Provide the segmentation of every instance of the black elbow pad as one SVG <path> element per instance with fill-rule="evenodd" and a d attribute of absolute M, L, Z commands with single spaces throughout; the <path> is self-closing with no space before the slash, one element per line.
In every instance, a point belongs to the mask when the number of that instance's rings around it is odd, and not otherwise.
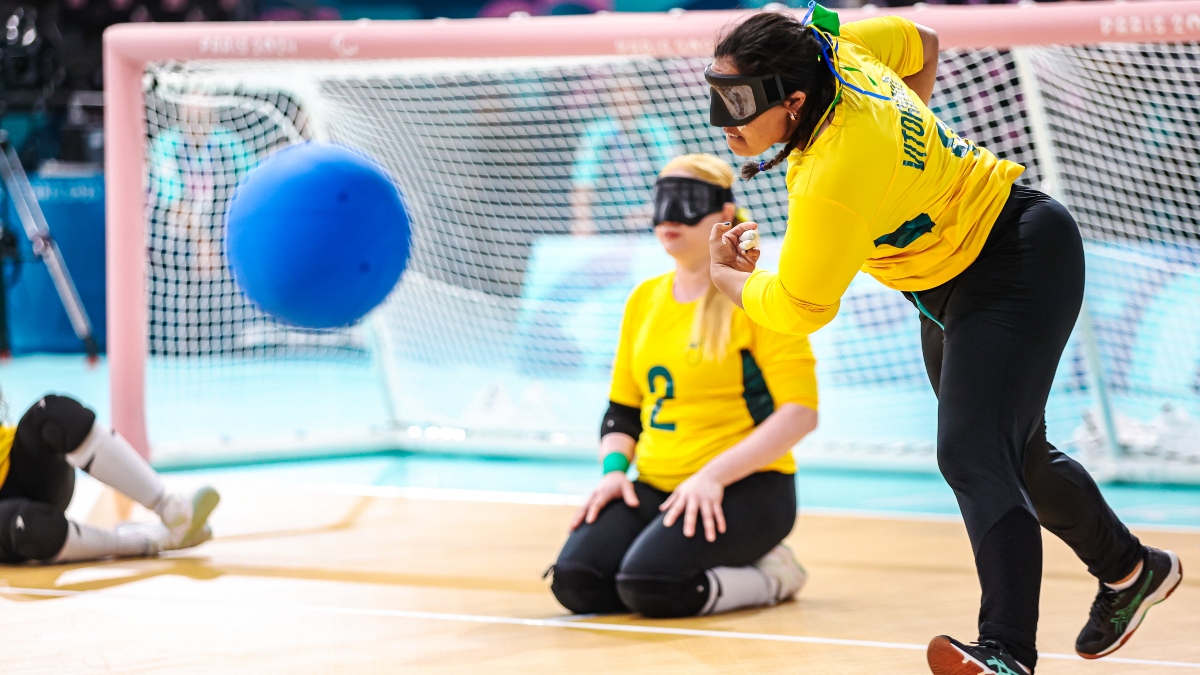
<path fill-rule="evenodd" d="M 620 404 L 610 401 L 609 406 L 603 418 L 600 434 L 601 439 L 607 434 L 617 432 L 627 434 L 636 441 L 642 432 L 642 426 L 640 417 L 641 413 L 639 408 Z"/>

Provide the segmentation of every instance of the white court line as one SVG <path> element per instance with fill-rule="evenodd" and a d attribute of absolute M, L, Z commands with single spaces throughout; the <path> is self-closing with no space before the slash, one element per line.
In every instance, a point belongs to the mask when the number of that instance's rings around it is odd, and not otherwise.
<path fill-rule="evenodd" d="M 387 486 L 331 483 L 299 483 L 281 482 L 280 485 L 316 493 L 441 501 L 449 501 L 541 505 L 582 505 L 587 500 L 585 495 L 497 491 L 462 489 Z M 805 515 L 924 522 L 939 522 L 962 523 L 961 516 L 949 514 L 814 507 L 805 507 L 802 503 L 798 509 L 801 516 Z M 1129 522 L 1126 526 L 1143 531 L 1195 534 L 1200 534 L 1200 526 L 1150 524 Z"/>
<path fill-rule="evenodd" d="M 237 606 L 257 610 L 270 609 L 274 610 L 421 620 L 583 630 L 607 632 L 792 643 L 915 651 L 924 651 L 928 646 L 919 644 L 793 635 L 681 628 L 677 627 L 598 623 L 583 620 L 593 616 L 582 616 L 554 619 L 525 619 L 501 616 L 310 605 L 249 604 L 214 601 L 198 601 L 188 598 L 149 597 L 106 590 L 104 596 L 139 601 L 202 604 L 215 604 L 225 607 Z M 1195 669 L 1200 669 L 1200 663 L 1189 662 L 1126 658 L 1109 656 L 1102 660 L 1107 663 Z M 0 594 L 36 595 L 54 597 L 63 597 L 89 593 L 94 591 L 0 587 Z M 1041 659 L 1083 661 L 1081 657 L 1075 655 L 1051 653 L 1038 653 Z"/>

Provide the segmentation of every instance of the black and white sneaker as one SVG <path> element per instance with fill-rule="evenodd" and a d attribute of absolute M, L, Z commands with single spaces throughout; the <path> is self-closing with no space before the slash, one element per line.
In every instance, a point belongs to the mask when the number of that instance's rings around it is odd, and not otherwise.
<path fill-rule="evenodd" d="M 1032 675 L 1033 671 L 1020 664 L 1000 643 L 986 640 L 980 643 L 974 643 L 967 645 L 947 636 L 939 636 L 930 641 L 927 651 L 927 660 L 933 675 Z"/>
<path fill-rule="evenodd" d="M 1077 638 L 1076 651 L 1084 659 L 1095 659 L 1109 655 L 1121 647 L 1138 628 L 1149 608 L 1169 597 L 1182 581 L 1182 566 L 1176 553 L 1147 547 L 1142 571 L 1132 586 L 1122 591 L 1114 591 L 1101 582 L 1099 592 L 1093 604 L 1088 622 Z"/>

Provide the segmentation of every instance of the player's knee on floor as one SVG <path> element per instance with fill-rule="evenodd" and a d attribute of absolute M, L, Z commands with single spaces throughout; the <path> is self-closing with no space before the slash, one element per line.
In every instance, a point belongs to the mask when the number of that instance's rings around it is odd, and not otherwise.
<path fill-rule="evenodd" d="M 66 454 L 76 450 L 91 431 L 96 419 L 95 413 L 72 398 L 54 395 L 47 395 L 32 406 L 23 416 L 18 426 L 18 433 L 23 437 L 23 441 L 45 444 L 55 452 Z"/>
<path fill-rule="evenodd" d="M 575 614 L 616 613 L 628 611 L 617 595 L 615 580 L 610 576 L 606 576 L 589 566 L 577 563 L 561 562 L 554 565 L 551 589 L 557 600 L 567 609 Z"/>
<path fill-rule="evenodd" d="M 68 521 L 62 512 L 50 505 L 25 499 L 7 499 L 0 502 L 0 562 L 10 564 L 34 561 L 45 562 L 54 559 L 62 549 L 68 534 Z"/>
<path fill-rule="evenodd" d="M 617 575 L 617 592 L 622 602 L 632 611 L 649 618 L 671 618 L 693 616 L 697 615 L 708 601 L 710 592 L 707 576 L 703 573 L 689 579 L 676 579 L 660 577 L 639 576 L 622 573 Z"/>

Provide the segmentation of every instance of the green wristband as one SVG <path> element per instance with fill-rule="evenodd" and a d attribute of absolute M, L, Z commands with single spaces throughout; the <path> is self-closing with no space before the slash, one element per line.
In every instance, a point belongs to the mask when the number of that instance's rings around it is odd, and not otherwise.
<path fill-rule="evenodd" d="M 602 473 L 606 474 L 615 471 L 619 471 L 623 473 L 627 471 L 630 465 L 630 461 L 623 453 L 617 452 L 611 452 L 604 457 L 602 464 Z"/>

